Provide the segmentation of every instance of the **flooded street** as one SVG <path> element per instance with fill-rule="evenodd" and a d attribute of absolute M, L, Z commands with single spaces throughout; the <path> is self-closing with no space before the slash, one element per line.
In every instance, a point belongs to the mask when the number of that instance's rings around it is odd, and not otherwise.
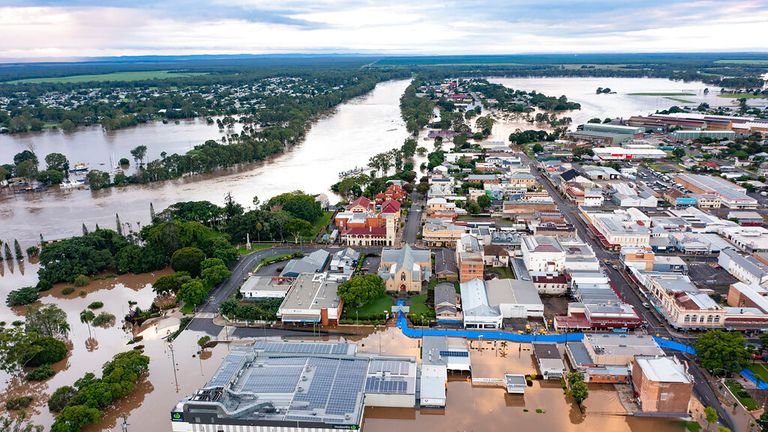
<path fill-rule="evenodd" d="M 360 166 L 364 166 L 372 155 L 400 146 L 408 134 L 399 113 L 399 99 L 408 84 L 408 79 L 381 83 L 369 94 L 340 105 L 334 112 L 318 120 L 308 133 L 305 142 L 271 160 L 230 170 L 226 174 L 220 172 L 161 183 L 91 192 L 86 190 L 19 195 L 0 194 L 0 239 L 17 239 L 26 246 L 37 242 L 41 233 L 47 238 L 58 238 L 80 234 L 82 223 L 90 226 L 114 227 L 115 213 L 120 213 L 121 220 L 132 224 L 147 223 L 150 217 L 149 208 L 150 202 L 158 212 L 174 202 L 192 200 L 208 200 L 222 205 L 225 193 L 231 192 L 236 200 L 246 206 L 252 205 L 253 196 L 258 195 L 262 202 L 279 193 L 300 189 L 310 193 L 330 193 L 330 186 L 338 180 L 338 172 Z M 167 131 L 172 135 L 174 125 L 158 125 L 158 132 Z M 194 143 L 203 143 L 205 136 L 199 138 Z M 148 145 L 149 152 L 160 151 Z M 214 125 L 211 130 L 219 134 Z M 132 131 L 120 130 L 119 134 Z M 147 144 L 137 141 L 134 145 Z M 17 139 L 12 136 L 5 139 Z"/>
<path fill-rule="evenodd" d="M 714 106 L 730 106 L 736 103 L 734 99 L 721 98 L 717 96 L 721 88 L 701 82 L 686 82 L 657 78 L 589 78 L 554 77 L 550 78 L 489 78 L 490 82 L 500 84 L 510 88 L 528 91 L 536 91 L 555 98 L 565 94 L 571 100 L 581 104 L 581 110 L 558 113 L 558 117 L 570 116 L 573 120 L 571 130 L 580 124 L 586 123 L 590 118 L 627 118 L 633 115 L 644 115 L 669 108 L 674 105 L 695 107 L 704 102 Z M 629 93 L 691 93 L 691 95 L 669 96 L 647 96 L 633 95 Z M 616 94 L 596 94 L 597 87 L 609 88 Z M 704 88 L 709 88 L 709 94 L 704 93 Z"/>

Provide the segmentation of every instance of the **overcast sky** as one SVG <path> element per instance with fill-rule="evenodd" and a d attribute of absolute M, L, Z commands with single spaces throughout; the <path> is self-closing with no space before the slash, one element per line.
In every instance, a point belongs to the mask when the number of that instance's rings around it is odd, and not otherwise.
<path fill-rule="evenodd" d="M 131 1 L 95 0 L 0 0 L 0 58 L 12 59 L 70 58 L 124 55 L 307 53 L 460 54 L 643 52 L 768 51 L 768 0 L 677 1 L 571 0 L 391 0 L 369 1 L 337 0 L 135 0 Z"/>

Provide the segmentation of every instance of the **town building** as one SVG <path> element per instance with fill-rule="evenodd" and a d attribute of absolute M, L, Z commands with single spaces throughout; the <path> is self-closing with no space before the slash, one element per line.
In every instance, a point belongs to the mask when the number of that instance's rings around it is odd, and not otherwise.
<path fill-rule="evenodd" d="M 421 374 L 419 382 L 420 407 L 445 408 L 447 396 L 446 391 L 449 371 L 467 372 L 471 370 L 471 364 L 466 340 L 459 338 L 453 338 L 434 336 L 424 336 L 422 340 L 422 357 Z"/>
<path fill-rule="evenodd" d="M 625 211 L 603 212 L 582 211 L 583 216 L 589 224 L 589 228 L 596 236 L 604 248 L 614 250 L 619 250 L 623 247 L 632 246 L 648 246 L 650 241 L 650 230 L 647 223 L 642 218 L 646 216 L 633 207 Z"/>
<path fill-rule="evenodd" d="M 727 271 L 742 282 L 749 285 L 762 285 L 768 283 L 768 266 L 751 256 L 744 256 L 732 248 L 726 248 L 719 253 L 718 260 L 718 264 Z"/>
<path fill-rule="evenodd" d="M 329 279 L 327 273 L 301 273 L 293 282 L 278 310 L 278 316 L 283 323 L 303 324 L 308 323 L 318 323 L 324 326 L 337 325 L 342 312 L 343 303 L 337 295 L 338 283 Z"/>
<path fill-rule="evenodd" d="M 334 253 L 331 259 L 329 270 L 332 272 L 340 273 L 349 276 L 351 276 L 355 269 L 360 258 L 360 252 L 357 251 L 351 248 L 345 248 Z"/>
<path fill-rule="evenodd" d="M 756 199 L 749 197 L 746 193 L 746 189 L 722 178 L 710 175 L 683 173 L 675 176 L 676 182 L 692 192 L 698 194 L 711 194 L 719 197 L 722 205 L 732 209 L 753 209 L 757 208 L 758 203 Z"/>
<path fill-rule="evenodd" d="M 439 280 L 454 281 L 458 281 L 459 274 L 457 265 L 455 259 L 456 259 L 454 251 L 446 248 L 439 248 L 434 250 L 435 275 Z"/>
<path fill-rule="evenodd" d="M 509 261 L 510 256 L 509 252 L 505 246 L 497 244 L 493 244 L 493 238 L 490 243 L 491 244 L 485 243 L 483 247 L 483 253 L 484 265 L 492 267 L 508 267 L 510 260 Z"/>
<path fill-rule="evenodd" d="M 632 363 L 636 355 L 664 355 L 664 352 L 653 339 L 650 335 L 641 335 L 606 333 L 591 333 L 584 335 L 583 340 L 566 343 L 566 357 L 573 368 L 583 374 L 586 382 L 599 383 L 628 383 L 630 379 Z"/>
<path fill-rule="evenodd" d="M 303 257 L 297 259 L 293 259 L 288 262 L 280 273 L 280 277 L 285 278 L 295 278 L 304 273 L 314 273 L 323 271 L 328 262 L 330 255 L 328 251 L 320 249 L 313 252 Z"/>
<path fill-rule="evenodd" d="M 465 282 L 476 278 L 483 279 L 484 275 L 484 250 L 477 237 L 471 234 L 464 234 L 456 241 L 456 261 L 459 272 L 459 282 Z"/>
<path fill-rule="evenodd" d="M 744 252 L 749 253 L 768 252 L 768 229 L 754 226 L 750 227 L 734 226 L 720 227 L 718 231 L 722 237 L 728 240 Z"/>
<path fill-rule="evenodd" d="M 547 343 L 535 342 L 532 344 L 535 359 L 540 373 L 545 380 L 558 380 L 564 377 L 566 373 L 566 369 L 564 361 L 556 343 Z"/>
<path fill-rule="evenodd" d="M 633 390 L 642 411 L 650 413 L 659 413 L 677 417 L 687 417 L 689 412 L 689 405 L 693 388 L 693 377 L 687 372 L 687 366 L 675 357 L 663 356 L 638 356 L 633 363 L 632 374 Z"/>
<path fill-rule="evenodd" d="M 362 424 L 364 408 L 376 406 L 413 408 L 416 404 L 416 362 L 414 358 L 356 354 L 354 344 L 337 343 L 290 342 L 259 341 L 251 345 L 232 348 L 212 378 L 201 388 L 175 405 L 171 411 L 171 430 L 175 432 L 212 431 L 255 431 L 288 430 L 295 432 L 328 432 L 340 430 L 358 430 Z"/>
<path fill-rule="evenodd" d="M 526 236 L 522 238 L 521 247 L 522 257 L 529 274 L 533 276 L 552 275 L 560 274 L 565 269 L 565 252 L 556 237 L 540 236 Z"/>
<path fill-rule="evenodd" d="M 536 317 L 540 318 L 544 316 L 544 306 L 536 288 L 533 282 L 516 279 L 492 279 L 485 282 L 485 287 L 488 303 L 491 307 L 498 308 L 504 318 L 510 318 L 523 319 Z"/>
<path fill-rule="evenodd" d="M 460 288 L 464 328 L 497 329 L 502 327 L 503 316 L 498 307 L 491 306 L 487 294 L 483 280 L 479 279 L 474 279 L 460 284 Z"/>
<path fill-rule="evenodd" d="M 428 247 L 455 247 L 456 241 L 460 239 L 462 235 L 467 232 L 467 227 L 464 225 L 458 225 L 450 222 L 440 221 L 432 221 L 424 224 L 422 231 L 422 240 Z"/>
<path fill-rule="evenodd" d="M 456 292 L 456 289 L 452 283 L 440 283 L 435 286 L 434 295 L 434 301 L 436 316 L 438 322 L 447 323 L 459 322 L 461 319 L 461 314 L 458 308 L 458 296 Z"/>
<path fill-rule="evenodd" d="M 240 288 L 240 293 L 244 299 L 284 298 L 286 295 L 293 279 L 293 278 L 272 277 L 270 276 L 252 275 L 246 280 Z"/>
<path fill-rule="evenodd" d="M 379 271 L 379 275 L 385 282 L 387 291 L 392 292 L 420 292 L 424 283 L 426 283 L 431 278 L 431 255 L 429 250 L 422 250 L 412 249 L 407 243 L 402 249 L 389 249 L 385 248 L 382 250 Z"/>

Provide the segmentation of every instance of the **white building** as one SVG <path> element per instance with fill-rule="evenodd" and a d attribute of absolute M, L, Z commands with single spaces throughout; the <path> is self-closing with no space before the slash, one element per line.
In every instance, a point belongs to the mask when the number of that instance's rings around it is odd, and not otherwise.
<path fill-rule="evenodd" d="M 652 191 L 646 188 L 641 188 L 638 186 L 634 188 L 629 186 L 628 184 L 619 182 L 620 183 L 612 183 L 611 186 L 615 192 L 612 198 L 613 203 L 621 207 L 657 207 L 659 201 Z"/>
<path fill-rule="evenodd" d="M 560 239 L 560 244 L 565 254 L 564 270 L 567 272 L 582 271 L 598 271 L 600 268 L 600 264 L 592 248 L 586 243 L 576 236 L 576 238 Z"/>
<path fill-rule="evenodd" d="M 544 306 L 533 282 L 515 279 L 493 279 L 485 282 L 486 286 L 486 292 L 489 304 L 493 307 L 497 307 L 504 318 L 519 318 L 544 317 Z"/>
<path fill-rule="evenodd" d="M 522 238 L 521 249 L 523 260 L 530 275 L 535 276 L 559 274 L 565 269 L 565 252 L 556 238 L 547 236 L 526 236 Z"/>
<path fill-rule="evenodd" d="M 496 329 L 502 327 L 503 316 L 498 307 L 490 305 L 483 280 L 479 279 L 474 279 L 460 284 L 461 297 L 463 312 L 464 328 L 479 328 Z"/>
<path fill-rule="evenodd" d="M 764 252 L 768 252 L 768 229 L 763 227 L 747 226 L 732 226 L 728 227 L 720 228 L 719 233 L 725 238 L 735 245 L 741 250 L 748 253 Z"/>
<path fill-rule="evenodd" d="M 598 235 L 598 239 L 605 248 L 616 249 L 627 246 L 648 246 L 650 241 L 650 233 L 649 224 L 637 215 L 639 214 L 644 215 L 636 209 L 631 208 L 626 211 L 617 211 L 609 213 L 605 212 L 594 212 L 582 211 L 583 215 L 591 224 Z"/>
<path fill-rule="evenodd" d="M 751 256 L 743 256 L 732 248 L 728 248 L 721 251 L 718 257 L 718 264 L 727 271 L 742 282 L 751 285 L 760 285 L 768 282 L 768 267 Z"/>

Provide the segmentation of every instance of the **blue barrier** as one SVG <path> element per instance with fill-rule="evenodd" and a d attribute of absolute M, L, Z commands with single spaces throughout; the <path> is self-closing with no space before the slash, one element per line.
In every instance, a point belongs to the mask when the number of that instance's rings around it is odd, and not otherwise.
<path fill-rule="evenodd" d="M 398 312 L 397 325 L 404 335 L 410 338 L 420 338 L 428 336 L 459 337 L 474 340 L 501 340 L 521 343 L 544 342 L 565 343 L 579 341 L 583 339 L 584 333 L 568 333 L 549 335 L 519 334 L 495 330 L 472 329 L 447 329 L 415 328 L 409 327 L 406 317 L 402 312 Z M 696 353 L 694 348 L 688 345 L 674 341 L 654 336 L 654 340 L 663 348 L 695 355 Z M 397 305 L 405 305 L 405 300 L 399 298 L 396 302 Z"/>
<path fill-rule="evenodd" d="M 755 385 L 757 389 L 762 390 L 768 390 L 768 383 L 765 382 L 756 377 L 752 371 L 746 368 L 739 372 L 743 377 L 750 381 Z"/>

